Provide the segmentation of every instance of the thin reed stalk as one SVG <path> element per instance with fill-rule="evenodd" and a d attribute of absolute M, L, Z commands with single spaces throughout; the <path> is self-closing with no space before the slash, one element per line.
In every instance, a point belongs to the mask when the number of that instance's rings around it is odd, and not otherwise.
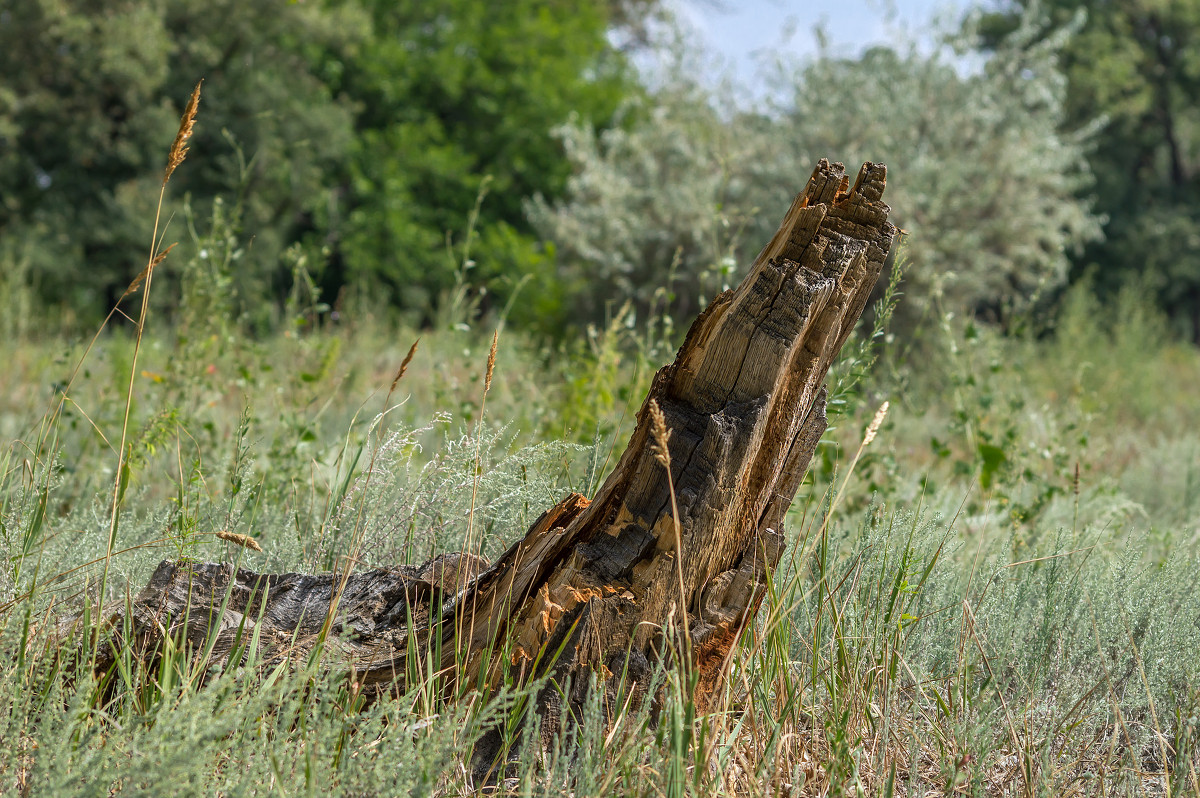
<path fill-rule="evenodd" d="M 382 445 L 382 429 L 394 392 L 405 375 L 416 353 L 420 339 L 418 338 L 410 347 L 390 385 L 382 410 L 378 418 L 379 430 L 376 445 L 373 449 L 364 479 L 363 489 L 360 494 L 354 531 L 348 552 L 345 557 L 345 566 L 340 577 L 319 635 L 321 642 L 326 639 L 330 631 L 345 588 L 354 566 L 359 560 L 362 542 L 365 535 L 365 508 L 367 496 L 366 487 L 374 473 L 377 458 Z"/>
<path fill-rule="evenodd" d="M 169 151 L 157 203 L 147 266 L 131 286 L 127 294 L 141 287 L 142 293 L 139 315 L 136 325 L 134 348 L 130 365 L 129 383 L 126 391 L 120 443 L 117 453 L 117 464 L 109 516 L 109 525 L 99 598 L 100 606 L 104 602 L 113 549 L 119 526 L 120 512 L 128 482 L 128 444 L 130 420 L 137 370 L 137 364 L 144 332 L 145 322 L 148 315 L 150 289 L 155 268 L 162 262 L 170 248 L 160 251 L 161 241 L 159 235 L 162 207 L 168 182 L 177 167 L 182 164 L 189 150 L 188 142 L 192 136 L 203 80 L 196 84 L 182 115 L 179 129 Z"/>
<path fill-rule="evenodd" d="M 679 609 L 686 649 L 685 661 L 690 668 L 692 652 L 692 644 L 689 624 L 687 595 L 683 567 L 683 547 L 676 493 L 673 482 L 669 444 L 671 432 L 666 426 L 665 417 L 656 400 L 651 398 L 649 402 L 649 412 L 651 417 L 654 442 L 651 447 L 652 454 L 666 472 L 672 510 L 672 517 L 676 548 L 676 559 L 679 594 Z"/>
<path fill-rule="evenodd" d="M 472 550 L 473 520 L 476 507 L 481 466 L 482 427 L 485 419 L 487 399 L 492 381 L 498 348 L 498 330 L 495 330 L 493 336 L 486 365 L 485 377 L 480 406 L 480 413 L 476 423 L 475 436 L 475 449 L 472 478 L 472 492 L 468 515 L 466 533 L 460 551 L 460 557 L 477 554 Z M 460 663 L 465 652 L 461 649 L 463 616 L 460 612 L 456 619 L 455 649 L 456 661 Z M 471 613 L 473 619 L 476 609 L 473 594 Z M 482 538 L 480 544 L 480 555 L 482 548 Z"/>
<path fill-rule="evenodd" d="M 472 493 L 468 516 L 466 539 L 464 545 L 464 553 L 471 553 L 471 543 L 473 524 L 473 519 L 476 506 L 481 465 L 481 434 L 486 412 L 486 405 L 494 371 L 498 346 L 498 329 L 494 333 L 487 361 L 483 391 L 481 396 L 480 413 L 476 423 L 474 464 L 473 469 Z"/>

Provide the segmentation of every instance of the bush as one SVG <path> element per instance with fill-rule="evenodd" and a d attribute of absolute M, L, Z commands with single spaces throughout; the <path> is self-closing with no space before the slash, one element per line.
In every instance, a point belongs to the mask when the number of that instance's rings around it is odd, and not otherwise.
<path fill-rule="evenodd" d="M 702 304 L 690 300 L 737 282 L 736 270 L 746 268 L 822 156 L 854 164 L 867 160 L 886 162 L 895 183 L 887 198 L 898 210 L 893 220 L 908 231 L 912 266 L 907 275 L 907 318 L 926 313 L 935 301 L 1002 320 L 1040 291 L 1066 280 L 1068 251 L 1099 235 L 1099 221 L 1078 194 L 1091 184 L 1085 160 L 1086 132 L 1060 133 L 1064 83 L 1056 59 L 1066 33 L 1036 41 L 1026 28 L 1012 34 L 978 71 L 968 72 L 961 61 L 965 40 L 953 56 L 921 53 L 916 46 L 874 48 L 857 59 L 838 59 L 825 52 L 805 65 L 778 64 L 776 99 L 757 112 L 720 112 L 709 95 L 676 68 L 646 107 L 627 105 L 627 114 L 641 113 L 633 128 L 596 135 L 576 122 L 559 131 L 575 169 L 562 202 L 533 201 L 529 212 L 540 233 L 555 242 L 564 279 L 577 286 L 586 280 L 593 290 L 580 293 L 579 308 L 593 317 L 602 310 L 594 294 L 645 303 L 656 287 L 676 277 L 684 313 Z"/>

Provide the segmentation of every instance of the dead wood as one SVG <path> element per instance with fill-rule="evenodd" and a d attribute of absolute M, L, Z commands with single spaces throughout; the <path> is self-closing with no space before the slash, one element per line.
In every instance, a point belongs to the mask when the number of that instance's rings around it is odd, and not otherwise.
<path fill-rule="evenodd" d="M 896 234 L 883 201 L 885 166 L 864 163 L 852 188 L 841 165 L 822 160 L 738 288 L 720 294 L 694 322 L 674 362 L 657 372 L 619 464 L 592 500 L 573 494 L 547 512 L 490 567 L 476 558 L 445 555 L 422 566 L 379 569 L 350 574 L 329 628 L 325 627 L 339 575 L 259 574 L 225 565 L 162 563 L 132 606 L 130 643 L 150 656 L 166 636 L 185 637 L 195 652 L 210 650 L 208 665 L 221 668 L 246 655 L 244 642 L 257 632 L 259 662 L 274 663 L 307 651 L 323 638 L 327 666 L 352 672 L 368 694 L 403 691 L 420 664 L 409 659 L 414 651 L 466 684 L 496 683 L 507 670 L 528 676 L 542 651 L 553 650 L 552 676 L 576 686 L 566 698 L 579 702 L 590 671 L 640 680 L 669 651 L 680 652 L 697 675 L 697 699 L 702 706 L 721 682 L 733 644 L 756 612 L 784 548 L 783 520 L 825 427 L 825 375 L 863 310 Z M 653 444 L 650 402 L 660 407 L 669 435 L 670 480 Z M 551 725 L 560 693 L 543 695 L 542 709 Z M 679 518 L 672 516 L 672 484 Z"/>

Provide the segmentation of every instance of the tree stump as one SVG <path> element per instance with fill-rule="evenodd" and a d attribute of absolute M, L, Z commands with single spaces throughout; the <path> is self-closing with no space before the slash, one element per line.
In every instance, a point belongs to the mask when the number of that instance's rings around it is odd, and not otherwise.
<path fill-rule="evenodd" d="M 226 565 L 162 563 L 133 603 L 131 617 L 111 628 L 133 630 L 123 642 L 152 657 L 165 636 L 182 637 L 215 668 L 237 663 L 254 636 L 260 661 L 269 664 L 306 653 L 323 640 L 326 667 L 352 672 L 367 696 L 402 692 L 421 662 L 433 661 L 463 685 L 494 684 L 507 669 L 529 678 L 535 670 L 574 685 L 567 701 L 581 702 L 591 669 L 641 680 L 671 650 L 689 661 L 701 707 L 720 684 L 733 644 L 756 612 L 784 548 L 783 520 L 826 425 L 824 378 L 867 302 L 897 232 L 882 201 L 887 169 L 881 164 L 864 163 L 852 188 L 841 165 L 822 160 L 738 288 L 720 294 L 694 322 L 675 360 L 656 374 L 624 455 L 592 501 L 575 493 L 547 511 L 491 566 L 471 556 L 444 555 L 428 563 L 341 575 L 260 574 Z M 665 450 L 657 452 L 652 408 L 659 408 L 669 436 Z M 545 694 L 540 709 L 551 726 L 561 693 Z M 112 665 L 101 655 L 97 668 Z"/>

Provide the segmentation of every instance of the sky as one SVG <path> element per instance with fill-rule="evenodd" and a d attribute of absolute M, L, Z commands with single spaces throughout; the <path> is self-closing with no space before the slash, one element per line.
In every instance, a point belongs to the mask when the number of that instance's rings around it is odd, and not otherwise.
<path fill-rule="evenodd" d="M 939 14 L 955 20 L 976 4 L 973 0 L 675 0 L 673 5 L 678 16 L 707 49 L 720 55 L 725 65 L 732 69 L 743 84 L 755 84 L 756 55 L 769 57 L 781 51 L 800 58 L 815 53 L 817 48 L 815 27 L 822 26 L 836 55 L 854 56 L 872 44 L 897 40 L 904 31 L 919 38 Z"/>

